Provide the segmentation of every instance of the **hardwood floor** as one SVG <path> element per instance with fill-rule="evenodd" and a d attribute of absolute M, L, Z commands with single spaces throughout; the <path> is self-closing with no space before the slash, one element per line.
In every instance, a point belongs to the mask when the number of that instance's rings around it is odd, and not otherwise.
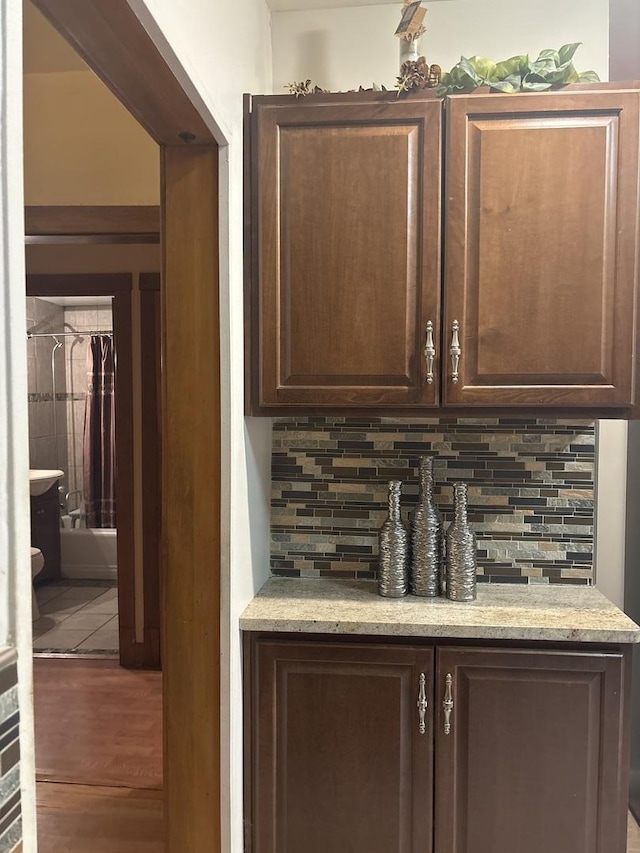
<path fill-rule="evenodd" d="M 157 672 L 124 670 L 115 661 L 36 659 L 34 663 L 34 688 L 36 747 L 36 773 L 39 781 L 56 781 L 107 786 L 111 785 L 145 789 L 162 789 L 162 689 L 161 674 Z"/>
<path fill-rule="evenodd" d="M 121 669 L 115 661 L 71 659 L 34 659 L 34 694 L 36 729 L 36 762 L 39 853 L 164 853 L 162 773 L 162 686 L 160 673 Z"/>
<path fill-rule="evenodd" d="M 138 853 L 163 853 L 163 811 L 162 792 L 53 783 L 37 783 L 38 834 L 38 853 Z"/>
<path fill-rule="evenodd" d="M 162 746 L 161 673 L 125 670 L 112 661 L 82 660 L 34 659 L 34 673 L 39 853 L 164 853 L 162 777 Z M 629 813 L 628 853 L 640 853 L 640 829 Z"/>

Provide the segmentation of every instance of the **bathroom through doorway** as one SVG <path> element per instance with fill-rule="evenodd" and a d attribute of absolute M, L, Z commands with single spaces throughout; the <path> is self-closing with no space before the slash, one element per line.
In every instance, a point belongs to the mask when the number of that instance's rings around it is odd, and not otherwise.
<path fill-rule="evenodd" d="M 92 655 L 117 658 L 124 667 L 160 668 L 160 429 L 160 311 L 158 234 L 151 244 L 86 243 L 80 235 L 74 243 L 57 244 L 54 238 L 27 236 L 27 286 L 28 348 L 36 354 L 28 362 L 32 469 L 57 469 L 62 473 L 58 483 L 59 529 L 40 531 L 39 502 L 45 504 L 49 495 L 32 499 L 32 543 L 44 553 L 44 567 L 35 578 L 35 595 L 41 611 L 34 625 L 34 653 L 49 656 Z M 101 270 L 93 274 L 73 272 L 76 268 Z M 104 272 L 127 268 L 129 273 Z M 52 437 L 38 435 L 42 431 L 55 433 Z"/>

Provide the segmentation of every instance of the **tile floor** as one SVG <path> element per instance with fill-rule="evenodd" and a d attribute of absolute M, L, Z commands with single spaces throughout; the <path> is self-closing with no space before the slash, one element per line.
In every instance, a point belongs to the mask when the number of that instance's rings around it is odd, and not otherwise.
<path fill-rule="evenodd" d="M 71 652 L 79 654 L 117 652 L 119 647 L 118 630 L 117 588 L 108 583 L 61 580 L 38 587 L 36 593 L 41 618 L 33 623 L 33 652 Z"/>

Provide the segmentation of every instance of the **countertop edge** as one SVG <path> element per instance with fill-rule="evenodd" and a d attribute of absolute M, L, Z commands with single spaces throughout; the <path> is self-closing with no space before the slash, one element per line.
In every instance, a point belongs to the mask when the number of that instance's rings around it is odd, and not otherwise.
<path fill-rule="evenodd" d="M 569 643 L 577 644 L 624 645 L 640 643 L 640 627 L 594 587 L 562 586 L 552 590 L 549 586 L 513 585 L 484 585 L 478 588 L 477 602 L 463 604 L 436 597 L 430 601 L 410 598 L 388 599 L 377 595 L 377 584 L 369 581 L 270 578 L 238 617 L 240 630 L 281 634 L 315 634 L 428 639 L 444 641 L 464 640 Z"/>
<path fill-rule="evenodd" d="M 563 629 L 546 627 L 535 628 L 464 626 L 430 626 L 401 623 L 387 624 L 375 624 L 317 620 L 291 620 L 242 617 L 239 624 L 240 630 L 250 632 L 324 634 L 333 635 L 349 635 L 435 639 L 506 640 L 617 644 L 640 644 L 640 631 Z"/>

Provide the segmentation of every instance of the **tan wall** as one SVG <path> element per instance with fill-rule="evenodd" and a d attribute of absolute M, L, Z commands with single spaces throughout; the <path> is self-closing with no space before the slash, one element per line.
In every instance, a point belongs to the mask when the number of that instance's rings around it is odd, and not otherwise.
<path fill-rule="evenodd" d="M 24 122 L 25 204 L 30 205 L 154 205 L 160 203 L 159 148 L 136 121 L 91 71 L 70 71 L 53 73 L 33 73 L 24 75 Z"/>

